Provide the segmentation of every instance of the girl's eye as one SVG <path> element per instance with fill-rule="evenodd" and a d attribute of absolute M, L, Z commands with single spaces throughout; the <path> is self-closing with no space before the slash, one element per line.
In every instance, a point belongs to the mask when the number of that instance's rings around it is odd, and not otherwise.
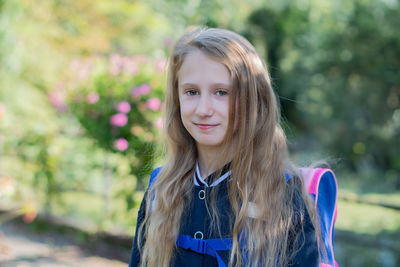
<path fill-rule="evenodd" d="M 228 91 L 223 89 L 219 89 L 216 91 L 216 95 L 219 96 L 224 96 L 228 94 Z"/>
<path fill-rule="evenodd" d="M 193 89 L 188 89 L 190 90 L 186 90 L 185 93 L 186 95 L 191 96 L 198 95 L 198 91 Z"/>

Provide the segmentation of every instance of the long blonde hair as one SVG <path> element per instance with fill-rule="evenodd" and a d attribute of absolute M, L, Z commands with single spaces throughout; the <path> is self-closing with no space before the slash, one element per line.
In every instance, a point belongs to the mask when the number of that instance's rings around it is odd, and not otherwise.
<path fill-rule="evenodd" d="M 197 150 L 195 141 L 186 130 L 181 120 L 178 92 L 178 72 L 187 55 L 197 49 L 224 65 L 230 72 L 232 83 L 230 106 L 229 126 L 222 147 L 220 158 L 232 158 L 231 167 L 232 171 L 231 180 L 228 186 L 229 200 L 234 213 L 232 235 L 233 245 L 229 265 L 242 266 L 245 252 L 248 266 L 286 266 L 295 252 L 291 249 L 296 241 L 296 226 L 301 225 L 306 207 L 299 207 L 293 203 L 305 203 L 296 199 L 302 198 L 308 203 L 306 195 L 302 188 L 300 179 L 292 179 L 286 183 L 284 172 L 298 174 L 288 157 L 286 138 L 280 125 L 279 109 L 267 69 L 255 49 L 245 38 L 231 31 L 219 29 L 197 29 L 187 33 L 176 43 L 169 61 L 168 78 L 165 105 L 165 129 L 167 149 L 166 162 L 153 185 L 148 192 L 145 218 L 139 228 L 138 234 L 146 239 L 138 238 L 138 245 L 141 250 L 141 266 L 168 266 L 173 258 L 183 212 L 192 198 L 193 181 L 192 177 L 197 159 Z M 257 216 L 249 216 L 251 204 L 257 208 Z M 214 221 L 218 219 L 214 202 L 211 206 Z M 234 153 L 229 157 L 228 153 L 232 153 L 232 144 L 234 144 Z"/>

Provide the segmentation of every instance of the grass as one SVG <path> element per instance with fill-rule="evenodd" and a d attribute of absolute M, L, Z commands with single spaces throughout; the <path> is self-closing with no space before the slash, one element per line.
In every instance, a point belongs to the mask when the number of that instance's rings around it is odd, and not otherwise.
<path fill-rule="evenodd" d="M 356 200 L 357 199 L 362 201 L 364 200 L 367 202 L 382 203 L 396 206 L 400 207 L 400 192 L 398 193 L 393 192 L 391 193 L 354 193 L 353 191 L 346 188 L 339 188 L 339 190 L 338 195 L 339 199 L 352 199 Z"/>
<path fill-rule="evenodd" d="M 395 210 L 376 206 L 339 200 L 338 205 L 338 216 L 335 228 L 350 231 L 360 234 L 373 234 L 377 235 L 383 233 L 399 233 L 400 229 L 400 212 Z"/>

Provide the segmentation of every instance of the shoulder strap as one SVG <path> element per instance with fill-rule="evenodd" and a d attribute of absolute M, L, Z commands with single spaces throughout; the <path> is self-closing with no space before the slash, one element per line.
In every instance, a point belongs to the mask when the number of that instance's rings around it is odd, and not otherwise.
<path fill-rule="evenodd" d="M 151 187 L 160 171 L 162 168 L 163 167 L 159 167 L 155 169 L 152 172 L 149 180 L 148 189 Z"/>
<path fill-rule="evenodd" d="M 152 172 L 150 177 L 148 186 L 147 191 L 149 191 L 149 190 L 154 183 L 159 173 L 162 168 L 163 167 L 159 167 L 155 169 Z M 154 208 L 153 203 L 155 197 L 154 193 L 154 191 L 150 197 L 150 213 L 152 212 Z"/>
<path fill-rule="evenodd" d="M 334 256 L 334 227 L 337 216 L 337 180 L 332 170 L 324 168 L 302 168 L 300 169 L 303 179 L 304 185 L 308 192 L 314 200 L 315 209 L 318 215 L 320 226 L 322 240 L 324 244 L 327 256 L 327 258 L 321 257 L 321 266 L 337 266 Z"/>

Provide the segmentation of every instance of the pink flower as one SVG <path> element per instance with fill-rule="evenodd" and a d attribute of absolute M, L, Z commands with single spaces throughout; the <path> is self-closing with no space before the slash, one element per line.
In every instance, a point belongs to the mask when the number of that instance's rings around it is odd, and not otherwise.
<path fill-rule="evenodd" d="M 161 107 L 161 102 L 159 98 L 151 98 L 146 101 L 146 107 L 151 110 L 154 111 L 159 110 Z"/>
<path fill-rule="evenodd" d="M 129 145 L 128 141 L 124 138 L 119 138 L 114 141 L 114 148 L 120 151 L 125 151 L 129 146 Z"/>
<path fill-rule="evenodd" d="M 130 103 L 126 101 L 124 101 L 120 102 L 117 106 L 117 108 L 118 112 L 123 113 L 127 114 L 126 113 L 130 112 L 131 108 Z"/>
<path fill-rule="evenodd" d="M 156 71 L 160 73 L 164 73 L 166 71 L 168 62 L 167 61 L 166 59 L 158 59 L 155 63 L 155 67 Z"/>
<path fill-rule="evenodd" d="M 68 108 L 66 104 L 66 96 L 65 92 L 59 90 L 57 91 L 52 91 L 48 93 L 48 97 L 51 104 L 56 108 L 58 112 L 65 112 Z"/>
<path fill-rule="evenodd" d="M 118 54 L 114 54 L 110 55 L 110 60 L 109 73 L 114 76 L 118 75 L 121 71 L 123 66 L 123 58 Z"/>
<path fill-rule="evenodd" d="M 99 97 L 98 93 L 90 93 L 87 97 L 87 99 L 86 99 L 89 104 L 94 104 L 98 102 L 99 98 Z"/>
<path fill-rule="evenodd" d="M 56 91 L 65 91 L 65 88 L 63 83 L 62 82 L 58 82 L 54 85 L 53 90 Z"/>
<path fill-rule="evenodd" d="M 81 61 L 80 60 L 75 58 L 76 59 L 73 59 L 70 63 L 70 68 L 73 72 L 77 72 L 79 70 L 81 63 Z"/>
<path fill-rule="evenodd" d="M 112 55 L 111 53 L 109 60 L 110 58 L 111 63 L 116 64 L 120 64 L 121 60 L 122 62 L 122 57 L 118 54 L 114 53 Z"/>
<path fill-rule="evenodd" d="M 147 56 L 143 55 L 135 55 L 131 58 L 138 64 L 146 64 L 149 60 Z"/>
<path fill-rule="evenodd" d="M 114 115 L 110 118 L 110 122 L 113 126 L 122 127 L 126 125 L 128 121 L 128 119 L 127 115 L 122 113 L 119 113 Z"/>
<path fill-rule="evenodd" d="M 81 69 L 77 74 L 77 78 L 81 80 L 87 80 L 89 77 L 92 71 L 92 65 L 88 64 L 89 65 L 83 66 L 85 67 Z"/>
<path fill-rule="evenodd" d="M 164 125 L 163 119 L 160 117 L 159 117 L 155 120 L 154 125 L 157 129 L 163 129 Z"/>
<path fill-rule="evenodd" d="M 90 75 L 92 71 L 93 65 L 93 63 L 91 59 L 75 59 L 70 62 L 70 68 L 75 75 L 79 80 L 87 80 Z"/>
<path fill-rule="evenodd" d="M 65 101 L 65 96 L 62 94 L 58 92 L 50 92 L 48 95 L 49 99 L 51 103 L 54 107 L 60 107 L 64 105 Z"/>
<path fill-rule="evenodd" d="M 139 67 L 137 63 L 132 59 L 128 57 L 124 58 L 124 63 L 123 68 L 125 73 L 129 75 L 137 75 L 139 72 Z"/>
<path fill-rule="evenodd" d="M 121 71 L 120 67 L 117 65 L 112 65 L 114 64 L 110 65 L 109 69 L 109 73 L 114 76 L 117 76 Z"/>
<path fill-rule="evenodd" d="M 132 89 L 131 91 L 131 95 L 134 97 L 140 97 L 140 96 L 148 94 L 152 89 L 149 84 L 145 83 L 147 84 L 142 84 L 137 87 Z"/>

